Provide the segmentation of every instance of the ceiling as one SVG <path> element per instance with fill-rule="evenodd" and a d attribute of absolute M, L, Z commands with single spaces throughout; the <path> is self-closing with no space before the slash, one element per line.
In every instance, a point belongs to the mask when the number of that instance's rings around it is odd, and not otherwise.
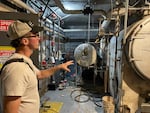
<path fill-rule="evenodd" d="M 83 38 L 87 37 L 87 31 L 90 29 L 92 37 L 96 37 L 96 36 L 98 33 L 98 31 L 100 23 L 100 19 L 107 19 L 111 17 L 113 13 L 112 13 L 117 7 L 122 8 L 123 8 L 123 12 L 125 13 L 125 5 L 127 0 L 21 0 L 25 3 L 30 7 L 36 12 L 41 14 L 41 17 L 45 19 L 46 18 L 53 21 L 57 24 L 62 28 L 64 29 L 64 31 L 68 33 L 67 36 L 73 38 L 73 37 L 76 38 L 78 37 Z M 150 1 L 148 0 L 129 0 L 129 6 L 132 7 L 136 7 L 143 6 L 145 5 L 145 1 L 148 2 Z M 11 6 L 12 7 L 14 7 L 15 4 L 17 6 L 17 10 L 22 11 L 20 12 L 25 12 L 26 10 L 21 8 L 21 7 L 14 3 L 18 0 L 0 0 L 4 3 Z M 10 1 L 12 4 L 14 5 L 10 5 Z"/>
<path fill-rule="evenodd" d="M 42 15 L 49 18 L 51 14 L 53 12 L 54 13 L 60 18 L 61 22 L 61 27 L 65 29 L 68 29 L 73 28 L 71 29 L 78 28 L 86 28 L 89 22 L 89 18 L 90 18 L 91 27 L 96 28 L 98 27 L 99 19 L 104 17 L 104 16 L 108 17 L 111 11 L 117 7 L 117 6 L 121 7 L 125 7 L 125 0 L 38 0 L 40 1 L 34 0 L 27 0 L 28 6 L 29 4 L 32 8 L 37 10 L 37 11 L 42 10 L 44 14 Z M 137 6 L 143 4 L 145 0 L 129 0 L 129 5 L 132 6 Z M 93 11 L 93 13 L 91 12 L 89 11 Z M 89 14 L 91 14 L 90 17 L 89 16 Z M 38 6 L 38 9 L 37 8 Z M 52 12 L 51 11 L 52 9 Z"/>
<path fill-rule="evenodd" d="M 56 14 L 60 21 L 60 27 L 63 28 L 66 33 L 67 37 L 77 39 L 86 39 L 88 35 L 88 33 L 87 33 L 89 29 L 92 31 L 90 35 L 95 38 L 98 33 L 99 23 L 99 19 L 104 17 L 106 16 L 108 11 L 110 11 L 112 2 L 111 0 L 41 0 L 37 2 L 36 0 L 28 0 L 27 3 L 27 4 L 38 12 L 41 10 L 42 12 L 42 16 L 50 19 L 51 20 L 53 20 L 53 14 Z M 57 21 L 56 22 L 57 24 Z"/>
<path fill-rule="evenodd" d="M 43 16 L 48 17 L 51 13 L 50 9 L 51 10 L 60 18 L 61 22 L 61 27 L 65 29 L 76 28 L 82 28 L 87 27 L 87 26 L 89 22 L 89 17 L 88 10 L 90 14 L 90 11 L 93 11 L 93 13 L 91 12 L 90 19 L 91 20 L 90 23 L 92 24 L 92 28 L 96 26 L 96 29 L 98 25 L 97 25 L 99 21 L 98 21 L 101 16 L 106 15 L 106 11 L 107 13 L 110 9 L 111 5 L 110 0 L 90 0 L 92 1 L 84 0 L 41 0 L 37 2 L 38 1 L 32 0 L 27 0 L 28 4 L 35 9 L 35 5 L 39 7 L 43 12 L 44 13 Z M 85 14 L 82 12 L 85 11 Z M 87 7 L 87 12 L 86 10 Z M 46 10 L 45 8 L 46 6 Z M 89 7 L 89 10 L 88 9 Z"/>
<path fill-rule="evenodd" d="M 28 0 L 27 2 L 32 8 L 36 9 L 35 6 L 38 7 L 36 6 L 40 7 L 38 9 L 42 10 L 43 14 L 42 15 L 51 19 L 51 16 L 49 16 L 53 13 L 55 13 L 61 21 L 60 26 L 64 29 L 65 33 L 66 36 L 72 39 L 89 39 L 87 38 L 95 39 L 98 35 L 99 33 L 100 19 L 108 19 L 113 18 L 112 12 L 114 12 L 115 9 L 119 7 L 125 15 L 125 5 L 127 0 L 41 0 L 37 2 L 36 0 Z M 129 7 L 140 7 L 145 5 L 145 0 L 129 0 Z M 114 31 L 114 26 L 112 28 Z M 116 18 L 116 14 L 115 16 L 114 18 Z M 138 19 L 138 14 L 137 17 Z"/>

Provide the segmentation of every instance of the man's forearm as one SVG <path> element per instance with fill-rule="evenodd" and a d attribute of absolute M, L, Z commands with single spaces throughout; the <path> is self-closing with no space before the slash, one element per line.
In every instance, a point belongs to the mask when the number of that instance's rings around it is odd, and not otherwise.
<path fill-rule="evenodd" d="M 64 71 L 70 72 L 70 69 L 67 67 L 74 64 L 72 60 L 70 61 L 69 61 L 65 63 L 60 64 L 45 70 L 41 70 L 39 74 L 37 75 L 38 77 L 38 79 L 46 78 L 53 75 L 55 72 L 61 69 L 66 70 Z"/>
<path fill-rule="evenodd" d="M 38 76 L 39 79 L 46 78 L 50 76 L 54 75 L 55 72 L 61 69 L 61 67 L 62 66 L 59 65 L 55 66 L 45 70 L 41 70 L 40 76 Z"/>

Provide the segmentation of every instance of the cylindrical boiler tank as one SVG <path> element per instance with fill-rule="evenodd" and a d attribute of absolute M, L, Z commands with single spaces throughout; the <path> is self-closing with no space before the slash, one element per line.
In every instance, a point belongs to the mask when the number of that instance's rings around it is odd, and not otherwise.
<path fill-rule="evenodd" d="M 135 113 L 139 106 L 139 98 L 146 98 L 146 97 L 150 91 L 150 63 L 150 16 L 146 16 L 148 17 L 145 17 L 141 20 L 128 27 L 126 37 L 124 37 L 124 31 L 120 31 L 119 37 L 115 37 L 115 36 L 112 37 L 108 46 L 109 54 L 109 66 L 110 86 L 110 91 L 114 97 L 115 97 L 119 98 L 118 94 L 122 94 L 118 92 L 122 90 L 119 89 L 122 88 L 125 92 L 123 96 L 123 101 L 128 101 L 123 103 L 128 105 L 131 110 L 131 113 Z M 122 43 L 124 39 L 122 38 L 125 38 L 125 44 Z"/>

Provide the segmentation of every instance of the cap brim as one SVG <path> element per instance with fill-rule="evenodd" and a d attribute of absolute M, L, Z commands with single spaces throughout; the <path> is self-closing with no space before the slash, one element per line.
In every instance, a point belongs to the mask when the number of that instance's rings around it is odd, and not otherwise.
<path fill-rule="evenodd" d="M 37 33 L 43 30 L 45 28 L 38 26 L 33 26 L 31 32 L 33 33 Z"/>

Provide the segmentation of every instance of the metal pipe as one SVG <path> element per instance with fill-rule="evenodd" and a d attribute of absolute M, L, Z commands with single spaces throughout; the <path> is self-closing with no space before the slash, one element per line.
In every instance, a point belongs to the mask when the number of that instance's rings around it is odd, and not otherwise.
<path fill-rule="evenodd" d="M 124 27 L 124 33 L 123 44 L 127 43 L 126 42 L 126 38 L 127 28 L 128 16 L 128 12 L 129 6 L 128 8 L 129 0 L 126 0 L 125 10 L 126 8 L 125 14 Z"/>
<path fill-rule="evenodd" d="M 80 32 L 87 31 L 89 30 L 87 29 L 65 29 L 62 31 L 67 32 Z M 90 29 L 89 31 L 96 31 L 97 33 L 98 29 Z"/>
<path fill-rule="evenodd" d="M 47 23 L 52 24 L 52 23 L 53 22 L 48 19 L 44 17 L 43 18 Z M 63 29 L 61 27 L 59 29 L 63 31 Z M 57 27 L 59 27 L 56 23 L 55 25 Z"/>
<path fill-rule="evenodd" d="M 53 14 L 54 13 L 61 21 L 61 17 L 58 15 L 57 14 L 57 13 L 48 6 L 46 7 L 49 8 Z M 41 1 L 44 5 L 48 5 L 46 4 L 44 4 L 46 3 L 42 0 Z"/>
<path fill-rule="evenodd" d="M 11 12 L 9 11 L 13 12 L 17 12 L 18 11 L 2 3 L 0 3 L 0 11 Z"/>
<path fill-rule="evenodd" d="M 38 13 L 26 4 L 20 0 L 7 0 L 10 2 L 14 4 L 16 4 L 22 7 L 23 8 L 24 8 L 34 14 L 38 14 Z M 45 21 L 51 24 L 53 23 L 49 20 L 47 19 L 46 19 Z M 46 28 L 45 30 L 50 31 L 51 31 L 50 27 L 49 30 L 48 29 L 47 27 L 43 27 Z M 65 36 L 62 34 L 58 34 L 63 37 Z M 58 28 L 61 30 L 62 30 L 62 28 Z M 57 24 L 56 27 L 59 27 Z M 43 18 L 44 18 L 44 17 L 43 16 Z"/>
<path fill-rule="evenodd" d="M 7 0 L 10 2 L 14 4 L 16 4 L 26 9 L 32 13 L 35 14 L 37 14 L 37 12 L 30 7 L 25 4 L 25 3 L 20 0 Z"/>
<path fill-rule="evenodd" d="M 88 43 L 90 39 L 90 24 L 91 18 L 91 14 L 89 12 L 88 19 Z"/>

